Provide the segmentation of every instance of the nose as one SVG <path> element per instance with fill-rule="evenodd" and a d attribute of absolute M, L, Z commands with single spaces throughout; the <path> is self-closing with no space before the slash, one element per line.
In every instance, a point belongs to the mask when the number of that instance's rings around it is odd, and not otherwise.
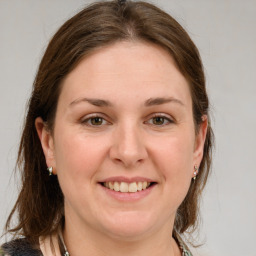
<path fill-rule="evenodd" d="M 135 125 L 124 125 L 121 127 L 119 127 L 114 131 L 112 145 L 110 151 L 110 158 L 117 163 L 121 164 L 127 168 L 131 168 L 135 166 L 139 163 L 142 163 L 148 156 L 148 155 L 140 128 Z"/>

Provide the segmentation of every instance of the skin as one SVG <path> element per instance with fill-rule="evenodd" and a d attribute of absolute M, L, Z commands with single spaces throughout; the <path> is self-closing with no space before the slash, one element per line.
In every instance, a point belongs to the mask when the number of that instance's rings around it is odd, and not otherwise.
<path fill-rule="evenodd" d="M 65 77 L 57 108 L 54 131 L 50 133 L 41 118 L 36 118 L 36 126 L 48 166 L 53 166 L 54 172 L 58 177 L 65 199 L 65 220 L 64 239 L 71 255 L 105 255 L 182 255 L 171 234 L 177 209 L 187 194 L 194 172 L 194 165 L 200 165 L 203 154 L 203 149 L 207 127 L 207 118 L 205 117 L 196 135 L 192 112 L 192 101 L 187 81 L 177 68 L 173 59 L 166 51 L 158 46 L 142 42 L 119 42 L 100 49 L 80 62 L 76 68 Z M 109 195 L 98 182 L 116 176 L 131 178 L 139 176 L 153 180 L 156 184 L 146 196 L 138 200 L 121 201 Z M 84 100 L 86 99 L 106 100 L 108 105 L 99 101 Z M 162 98 L 158 102 L 154 98 Z"/>

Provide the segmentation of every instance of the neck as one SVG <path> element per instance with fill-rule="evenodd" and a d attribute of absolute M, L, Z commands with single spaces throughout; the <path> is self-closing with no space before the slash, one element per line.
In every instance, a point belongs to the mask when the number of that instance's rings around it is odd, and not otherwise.
<path fill-rule="evenodd" d="M 120 256 L 118 255 L 127 256 L 133 255 L 140 256 L 146 256 L 144 255 L 153 256 L 161 255 L 166 256 L 181 256 L 180 250 L 176 242 L 171 236 L 170 226 L 168 224 L 168 230 L 162 229 L 152 235 L 148 235 L 140 237 L 134 238 L 129 238 L 123 239 L 111 236 L 107 234 L 103 234 L 91 229 L 87 226 L 86 228 L 76 227 L 67 221 L 66 220 L 65 227 L 63 233 L 65 243 L 69 252 L 71 256 L 87 255 L 102 256 L 107 256 L 111 254 L 111 256 Z"/>

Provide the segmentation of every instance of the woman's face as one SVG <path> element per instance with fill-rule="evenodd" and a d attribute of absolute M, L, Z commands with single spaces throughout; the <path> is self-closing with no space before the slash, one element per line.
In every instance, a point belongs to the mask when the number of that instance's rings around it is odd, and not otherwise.
<path fill-rule="evenodd" d="M 173 60 L 167 52 L 158 46 L 140 42 L 119 42 L 103 48 L 81 61 L 77 67 L 68 75 L 64 81 L 57 108 L 53 137 L 44 127 L 40 131 L 40 118 L 36 123 L 46 158 L 48 166 L 53 166 L 65 198 L 65 213 L 67 225 L 82 228 L 110 236 L 125 237 L 130 239 L 163 231 L 169 232 L 173 224 L 176 211 L 186 195 L 190 185 L 194 170 L 194 165 L 199 165 L 201 161 L 207 121 L 203 122 L 197 135 L 195 132 L 192 111 L 192 102 L 188 84 L 186 80 L 177 68 Z"/>

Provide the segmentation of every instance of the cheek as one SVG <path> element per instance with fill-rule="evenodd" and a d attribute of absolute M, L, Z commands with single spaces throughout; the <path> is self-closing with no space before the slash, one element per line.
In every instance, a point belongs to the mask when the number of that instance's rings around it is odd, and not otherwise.
<path fill-rule="evenodd" d="M 69 176 L 69 179 L 73 179 L 82 180 L 81 177 L 92 177 L 98 169 L 106 154 L 106 150 L 104 141 L 88 136 L 86 136 L 80 133 L 69 133 L 62 130 L 61 136 L 56 136 L 55 143 L 55 147 L 56 167 L 59 175 Z"/>
<path fill-rule="evenodd" d="M 91 202 L 88 199 L 92 193 L 92 184 L 96 183 L 96 175 L 99 170 L 104 159 L 106 150 L 104 141 L 88 136 L 87 137 L 78 132 L 74 133 L 62 130 L 61 135 L 55 137 L 56 166 L 59 183 L 65 198 L 65 204 L 74 209 L 79 209 L 79 205 L 83 204 L 85 209 L 89 208 L 88 202 Z"/>
<path fill-rule="evenodd" d="M 166 138 L 166 140 L 163 140 L 160 147 L 155 151 L 155 164 L 162 178 L 162 180 L 167 186 L 163 189 L 168 190 L 167 194 L 172 193 L 173 195 L 181 198 L 185 196 L 190 185 L 193 169 L 193 156 L 194 140 L 190 138 L 192 137 L 191 134 L 186 136 L 186 133 L 182 133 L 181 135 L 177 135 L 173 137 Z"/>
<path fill-rule="evenodd" d="M 168 174 L 170 170 L 171 171 L 176 173 L 180 173 L 181 169 L 183 174 L 187 168 L 186 167 L 191 165 L 193 161 L 193 153 L 194 143 L 192 139 L 191 141 L 191 137 L 187 136 L 187 139 L 185 134 L 182 134 L 184 135 L 167 138 L 166 139 L 162 141 L 161 145 L 155 151 L 156 154 L 158 154 L 159 163 L 165 165 L 165 169 L 167 168 Z M 170 168 L 167 167 L 169 166 Z"/>

